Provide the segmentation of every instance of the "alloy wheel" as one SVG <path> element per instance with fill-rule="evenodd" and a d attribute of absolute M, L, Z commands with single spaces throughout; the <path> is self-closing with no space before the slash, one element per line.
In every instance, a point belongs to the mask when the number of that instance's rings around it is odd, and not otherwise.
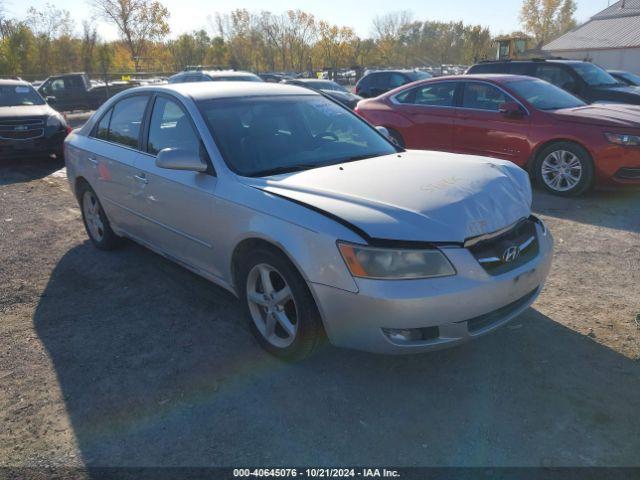
<path fill-rule="evenodd" d="M 279 348 L 286 348 L 294 342 L 298 329 L 298 311 L 292 290 L 280 272 L 272 266 L 263 263 L 253 267 L 248 275 L 246 288 L 248 305 L 252 319 L 256 327 L 263 337 L 272 345 Z"/>
<path fill-rule="evenodd" d="M 543 181 L 550 189 L 560 192 L 565 192 L 574 189 L 579 183 L 583 174 L 583 167 L 579 158 L 573 153 L 566 150 L 558 150 L 549 154 L 543 161 L 541 165 L 541 177 Z"/>
<path fill-rule="evenodd" d="M 100 242 L 104 238 L 105 232 L 105 228 L 101 216 L 101 208 L 99 203 L 92 191 L 86 191 L 83 196 L 83 202 L 82 202 L 85 221 L 90 234 L 95 241 Z"/>

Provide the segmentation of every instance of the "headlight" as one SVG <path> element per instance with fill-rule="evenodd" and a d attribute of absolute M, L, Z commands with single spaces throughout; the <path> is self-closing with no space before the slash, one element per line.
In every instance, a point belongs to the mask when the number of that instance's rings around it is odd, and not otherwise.
<path fill-rule="evenodd" d="M 50 115 L 47 119 L 46 127 L 58 128 L 59 129 L 66 128 L 66 121 L 62 115 L 58 113 Z"/>
<path fill-rule="evenodd" d="M 450 276 L 456 274 L 455 270 L 443 253 L 435 249 L 408 250 L 402 249 L 385 249 L 338 242 L 339 249 L 344 260 L 353 276 L 362 278 L 396 280 Z"/>
<path fill-rule="evenodd" d="M 609 133 L 605 133 L 605 137 L 606 137 L 608 141 L 614 144 L 625 146 L 640 146 L 640 136 L 635 135 L 621 134 Z"/>

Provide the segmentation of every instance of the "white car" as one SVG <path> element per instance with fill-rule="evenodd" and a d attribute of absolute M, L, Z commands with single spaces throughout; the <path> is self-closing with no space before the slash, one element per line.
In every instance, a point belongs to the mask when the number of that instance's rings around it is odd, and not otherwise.
<path fill-rule="evenodd" d="M 236 294 L 244 304 L 256 339 L 271 353 L 290 360 L 308 356 L 325 335 L 333 345 L 386 353 L 416 353 L 455 345 L 491 331 L 523 312 L 534 302 L 548 275 L 552 256 L 552 237 L 541 221 L 531 215 L 531 188 L 526 172 L 506 161 L 436 152 L 405 151 L 391 143 L 383 134 L 346 108 L 313 91 L 295 86 L 253 82 L 207 82 L 135 88 L 124 92 L 106 102 L 83 128 L 71 134 L 64 145 L 70 183 L 80 204 L 88 234 L 98 248 L 111 249 L 122 244 L 121 237 L 131 238 Z"/>

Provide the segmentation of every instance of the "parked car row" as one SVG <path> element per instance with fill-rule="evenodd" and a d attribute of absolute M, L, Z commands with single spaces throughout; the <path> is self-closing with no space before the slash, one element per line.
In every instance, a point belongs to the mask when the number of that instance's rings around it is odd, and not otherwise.
<path fill-rule="evenodd" d="M 554 194 L 568 196 L 579 195 L 594 186 L 615 186 L 640 185 L 640 105 L 640 88 L 620 86 L 607 72 L 590 63 L 567 61 L 520 61 L 516 62 L 488 62 L 470 68 L 470 74 L 430 79 L 399 87 L 375 98 L 359 102 L 356 111 L 373 124 L 384 126 L 397 144 L 407 148 L 433 150 L 488 156 L 509 160 L 528 170 L 537 183 Z M 576 91 L 593 103 L 588 103 L 569 91 Z M 479 74 L 488 70 L 505 72 L 501 74 Z"/>
<path fill-rule="evenodd" d="M 65 158 L 70 185 L 79 203 L 87 232 L 96 247 L 107 250 L 121 246 L 123 237 L 132 239 L 236 294 L 245 305 L 247 318 L 257 341 L 270 353 L 289 360 L 308 357 L 326 336 L 334 345 L 384 353 L 417 353 L 460 344 L 501 327 L 529 307 L 539 295 L 550 268 L 553 246 L 551 234 L 531 210 L 532 193 L 527 173 L 510 161 L 450 153 L 406 150 L 390 141 L 384 128 L 376 128 L 349 109 L 317 90 L 295 85 L 260 82 L 196 82 L 137 88 L 121 93 L 102 106 L 82 128 L 71 133 L 65 142 Z"/>

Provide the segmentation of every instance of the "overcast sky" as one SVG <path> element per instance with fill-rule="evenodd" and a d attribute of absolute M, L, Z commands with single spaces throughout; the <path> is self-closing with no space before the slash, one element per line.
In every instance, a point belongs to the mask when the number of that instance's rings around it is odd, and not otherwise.
<path fill-rule="evenodd" d="M 377 15 L 382 15 L 392 10 L 410 10 L 416 19 L 451 21 L 461 20 L 467 23 L 479 24 L 489 27 L 494 34 L 508 33 L 520 28 L 518 17 L 521 0 L 454 0 L 450 1 L 434 0 L 400 0 L 393 2 L 386 0 L 359 0 L 355 1 L 327 0 L 302 1 L 298 0 L 243 0 L 219 2 L 215 0 L 161 0 L 168 8 L 171 14 L 170 24 L 173 36 L 200 28 L 211 29 L 206 17 L 213 16 L 215 12 L 227 12 L 237 8 L 244 8 L 257 11 L 264 10 L 279 12 L 291 9 L 301 9 L 336 24 L 350 26 L 361 36 L 368 36 L 371 32 L 372 19 Z M 92 16 L 91 8 L 86 0 L 50 0 L 56 7 L 69 10 L 80 25 L 81 20 Z M 605 8 L 610 2 L 606 0 L 577 0 L 578 8 L 576 16 L 580 22 L 587 20 L 592 15 Z M 3 0 L 8 14 L 23 18 L 30 5 L 39 8 L 46 4 L 47 0 Z M 118 35 L 114 28 L 99 24 L 99 32 L 104 39 L 112 39 Z"/>

